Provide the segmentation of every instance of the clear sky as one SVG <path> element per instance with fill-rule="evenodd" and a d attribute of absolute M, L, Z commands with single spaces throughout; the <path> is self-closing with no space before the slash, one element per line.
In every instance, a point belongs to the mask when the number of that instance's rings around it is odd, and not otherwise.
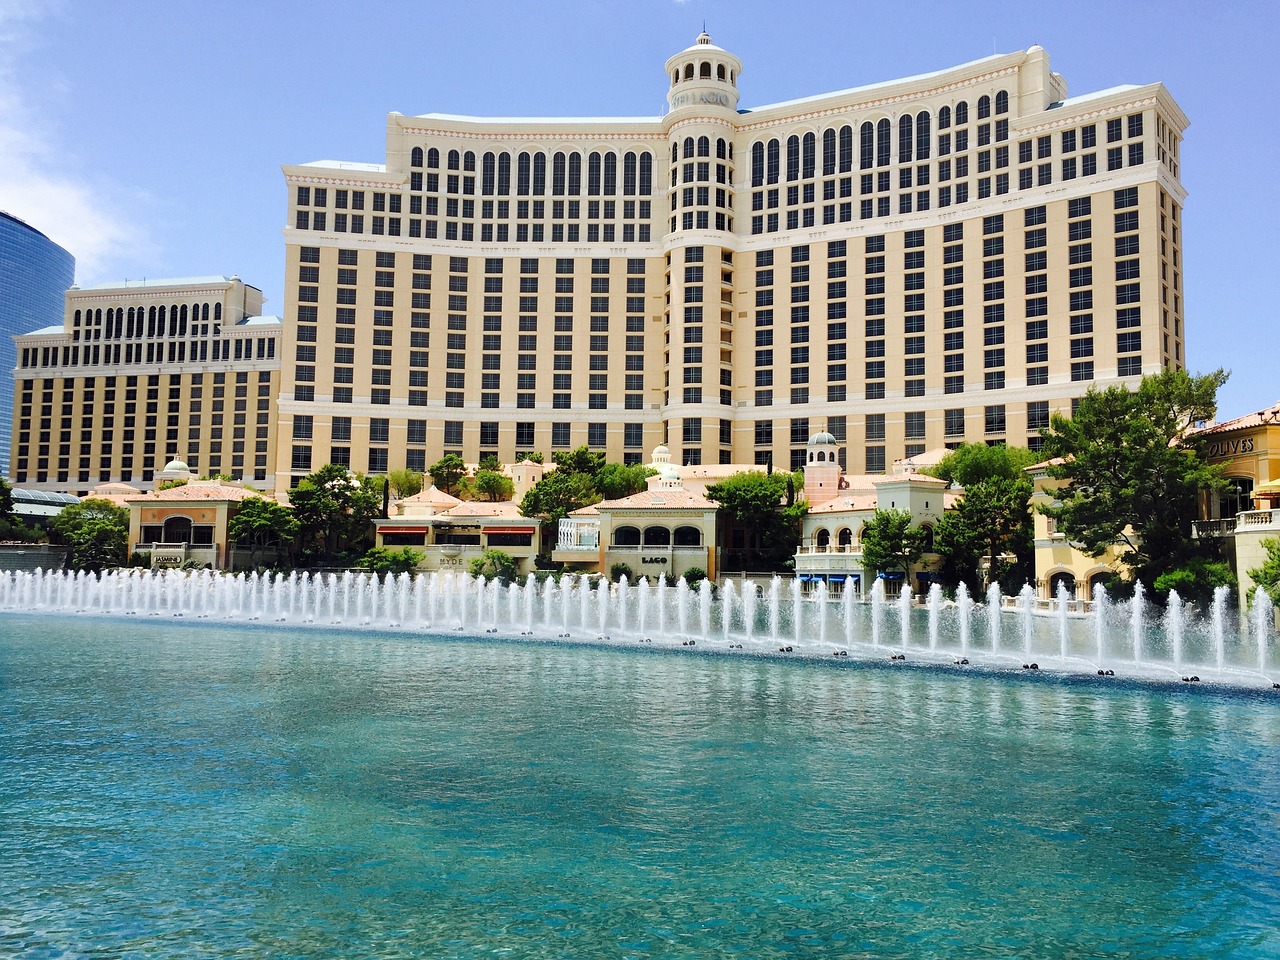
<path fill-rule="evenodd" d="M 1258 409 L 1280 400 L 1280 215 L 1276 194 L 1280 133 L 1273 63 L 1280 27 L 1280 3 L 1123 0 L 1009 3 L 719 0 L 560 0 L 436 3 L 429 0 L 0 0 L 0 207 L 30 222 L 77 255 L 80 284 L 146 277 L 236 274 L 265 291 L 268 313 L 282 308 L 286 198 L 280 164 L 326 159 L 384 162 L 387 112 L 480 115 L 656 116 L 663 110 L 665 58 L 690 44 L 702 27 L 743 60 L 742 106 L 758 105 L 926 72 L 1040 43 L 1075 95 L 1125 83 L 1164 81 L 1191 121 L 1184 144 L 1186 303 L 1189 367 L 1197 373 L 1225 366 L 1234 373 L 1220 396 L 1221 419 Z"/>

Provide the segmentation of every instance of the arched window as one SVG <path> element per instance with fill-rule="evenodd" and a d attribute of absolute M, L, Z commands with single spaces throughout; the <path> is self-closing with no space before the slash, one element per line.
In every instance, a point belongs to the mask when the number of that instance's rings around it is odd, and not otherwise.
<path fill-rule="evenodd" d="M 526 152 L 521 152 L 517 158 L 517 196 L 526 196 L 530 193 L 531 185 L 531 160 L 530 155 Z"/>
<path fill-rule="evenodd" d="M 764 185 L 765 173 L 765 147 L 763 142 L 757 141 L 752 147 L 751 182 L 752 187 L 760 187 Z"/>
<path fill-rule="evenodd" d="M 787 178 L 788 182 L 799 180 L 800 160 L 800 144 L 798 136 L 792 134 L 787 141 Z"/>
<path fill-rule="evenodd" d="M 991 113 L 991 100 L 989 96 L 984 95 L 978 100 L 977 109 L 977 115 L 978 119 L 984 119 L 989 117 Z"/>
<path fill-rule="evenodd" d="M 447 160 L 447 169 L 456 171 L 460 169 L 461 161 L 461 155 L 456 149 L 448 151 Z"/>
<path fill-rule="evenodd" d="M 1060 587 L 1065 588 L 1069 597 L 1074 597 L 1076 585 L 1075 577 L 1070 572 L 1059 572 L 1051 575 L 1049 581 L 1049 589 L 1051 597 L 1057 597 Z"/>
<path fill-rule="evenodd" d="M 481 190 L 482 195 L 491 196 L 495 193 L 496 169 L 496 155 L 492 152 L 484 152 L 482 159 Z"/>
<path fill-rule="evenodd" d="M 769 184 L 774 184 L 779 181 L 780 167 L 780 145 L 778 139 L 771 139 L 767 145 L 767 174 L 766 179 Z"/>
<path fill-rule="evenodd" d="M 686 160 L 694 158 L 695 153 L 695 140 L 691 137 L 686 137 L 682 144 L 683 155 Z"/>
<path fill-rule="evenodd" d="M 998 115 L 1007 113 L 1009 108 L 1009 96 L 1007 91 L 1000 91 L 996 93 L 995 102 L 995 113 Z"/>
<path fill-rule="evenodd" d="M 222 304 L 219 302 L 215 302 L 214 307 L 214 321 L 216 322 L 222 320 Z"/>
<path fill-rule="evenodd" d="M 702 545 L 702 531 L 698 528 L 693 526 L 686 525 L 675 528 L 673 540 L 675 546 L 679 546 L 694 547 Z"/>
<path fill-rule="evenodd" d="M 623 194 L 626 196 L 632 196 L 636 194 L 637 172 L 637 160 L 635 152 L 628 152 L 624 155 L 623 162 Z"/>
<path fill-rule="evenodd" d="M 844 547 L 850 546 L 852 542 L 852 529 L 845 527 L 840 529 L 837 535 L 837 542 L 839 546 Z"/>
<path fill-rule="evenodd" d="M 886 166 L 890 164 L 891 148 L 891 122 L 886 118 L 879 121 L 877 125 L 877 166 Z"/>
<path fill-rule="evenodd" d="M 836 172 L 836 131 L 834 126 L 829 129 L 822 131 L 822 175 L 827 178 Z"/>
<path fill-rule="evenodd" d="M 674 85 L 678 83 L 680 78 L 678 67 L 677 69 L 673 71 L 672 78 L 672 84 Z"/>
<path fill-rule="evenodd" d="M 421 147 L 414 147 L 411 152 L 411 166 L 419 168 L 423 166 L 423 151 Z"/>
<path fill-rule="evenodd" d="M 830 544 L 830 533 L 826 528 L 822 528 L 817 531 L 815 539 L 815 543 L 818 548 L 824 550 L 828 548 Z"/>
<path fill-rule="evenodd" d="M 726 78 L 726 70 L 724 64 L 717 64 L 717 79 L 723 82 Z"/>
<path fill-rule="evenodd" d="M 690 80 L 694 78 L 694 65 L 690 63 L 685 64 L 684 76 L 686 80 Z"/>
<path fill-rule="evenodd" d="M 929 160 L 931 141 L 930 116 L 927 111 L 922 111 L 917 114 L 916 121 L 916 160 Z"/>
<path fill-rule="evenodd" d="M 427 168 L 438 169 L 440 162 L 440 154 L 437 148 L 432 147 L 427 150 Z"/>
<path fill-rule="evenodd" d="M 546 155 L 543 153 L 536 153 L 533 159 L 533 195 L 538 196 L 545 195 L 546 179 Z"/>
<path fill-rule="evenodd" d="M 581 195 L 581 169 L 582 159 L 581 154 L 574 152 L 569 155 L 568 186 L 568 195 L 573 196 Z"/>
<path fill-rule="evenodd" d="M 617 155 L 611 152 L 604 155 L 604 172 L 603 193 L 607 196 L 611 196 L 617 193 Z"/>
<path fill-rule="evenodd" d="M 673 164 L 678 162 L 679 158 L 679 146 L 678 142 L 673 142 L 671 148 L 671 161 Z"/>
<path fill-rule="evenodd" d="M 191 543 L 192 520 L 188 517 L 181 516 L 170 516 L 163 522 L 163 542 L 167 544 Z"/>
<path fill-rule="evenodd" d="M 913 133 L 912 119 L 909 114 L 900 118 L 898 123 L 899 133 L 899 152 L 898 161 L 903 162 L 910 162 L 912 158 L 914 138 Z"/>
<path fill-rule="evenodd" d="M 565 153 L 558 152 L 553 155 L 552 162 L 552 196 L 561 196 L 565 194 L 566 171 L 566 162 Z"/>
<path fill-rule="evenodd" d="M 712 76 L 711 63 L 706 61 L 700 62 L 700 69 L 699 74 L 700 78 L 705 78 L 710 79 Z"/>
<path fill-rule="evenodd" d="M 597 196 L 601 193 L 602 177 L 602 159 L 599 152 L 591 152 L 588 157 L 588 195 Z"/>
<path fill-rule="evenodd" d="M 962 126 L 968 123 L 968 106 L 965 101 L 961 101 L 955 105 L 954 118 L 956 126 Z"/>
<path fill-rule="evenodd" d="M 727 159 L 727 144 L 724 138 L 718 138 L 716 142 L 716 155 L 717 159 Z"/>
<path fill-rule="evenodd" d="M 925 553 L 933 553 L 935 546 L 935 533 L 933 527 L 927 524 L 920 527 L 924 536 L 924 543 L 923 548 Z"/>
<path fill-rule="evenodd" d="M 664 526 L 650 526 L 645 529 L 643 533 L 643 542 L 645 546 L 666 546 L 670 545 L 670 530 Z"/>
<path fill-rule="evenodd" d="M 498 182 L 497 191 L 499 195 L 506 196 L 510 194 L 511 165 L 511 155 L 505 152 L 498 155 Z"/>
<path fill-rule="evenodd" d="M 476 158 L 475 153 L 471 151 L 466 151 L 463 156 L 463 168 L 464 172 L 475 172 L 476 168 Z"/>
<path fill-rule="evenodd" d="M 1228 486 L 1220 492 L 1218 497 L 1219 507 L 1219 517 L 1225 519 L 1235 517 L 1239 512 L 1252 509 L 1252 492 L 1254 484 L 1253 479 L 1248 477 L 1229 477 L 1227 480 Z"/>
<path fill-rule="evenodd" d="M 860 169 L 870 169 L 874 164 L 874 125 L 868 120 L 860 126 Z"/>
<path fill-rule="evenodd" d="M 814 133 L 810 132 L 805 134 L 802 143 L 802 156 L 801 175 L 802 179 L 811 179 L 815 173 L 816 149 L 816 137 Z"/>
<path fill-rule="evenodd" d="M 710 139 L 706 136 L 698 137 L 697 146 L 697 153 L 698 157 L 710 157 Z"/>
<path fill-rule="evenodd" d="M 645 152 L 640 155 L 640 175 L 639 192 L 641 196 L 646 196 L 652 194 L 652 154 Z"/>
<path fill-rule="evenodd" d="M 951 110 L 949 106 L 944 106 L 939 109 L 938 120 L 938 130 L 950 129 L 951 121 Z"/>
<path fill-rule="evenodd" d="M 638 546 L 641 542 L 641 534 L 639 529 L 634 526 L 625 526 L 614 529 L 613 540 L 615 546 Z"/>

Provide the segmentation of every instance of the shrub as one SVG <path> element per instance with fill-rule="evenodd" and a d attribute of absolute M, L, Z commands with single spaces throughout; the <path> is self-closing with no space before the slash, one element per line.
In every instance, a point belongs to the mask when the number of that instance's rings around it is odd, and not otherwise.
<path fill-rule="evenodd" d="M 634 580 L 634 573 L 630 565 L 624 562 L 618 562 L 611 565 L 609 572 L 611 581 L 618 582 L 624 575 L 630 581 Z"/>
<path fill-rule="evenodd" d="M 703 580 L 707 579 L 707 574 L 702 568 L 694 566 L 687 569 L 683 575 L 685 580 L 691 588 L 697 588 Z"/>

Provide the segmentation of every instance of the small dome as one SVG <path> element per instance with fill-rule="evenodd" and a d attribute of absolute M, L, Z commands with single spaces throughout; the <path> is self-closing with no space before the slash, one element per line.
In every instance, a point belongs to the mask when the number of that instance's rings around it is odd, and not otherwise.
<path fill-rule="evenodd" d="M 189 473 L 190 469 L 187 463 L 177 459 L 175 459 L 166 464 L 162 472 L 167 473 Z"/>
<path fill-rule="evenodd" d="M 822 431 L 814 434 L 810 437 L 807 444 L 808 446 L 827 445 L 837 445 L 836 438 L 829 432 Z"/>

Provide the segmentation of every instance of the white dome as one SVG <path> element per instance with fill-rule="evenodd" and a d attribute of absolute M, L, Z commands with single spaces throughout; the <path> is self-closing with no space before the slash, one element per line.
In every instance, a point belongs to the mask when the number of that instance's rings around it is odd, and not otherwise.
<path fill-rule="evenodd" d="M 162 472 L 165 473 L 191 473 L 190 469 L 187 463 L 178 459 L 175 459 L 166 464 Z"/>

